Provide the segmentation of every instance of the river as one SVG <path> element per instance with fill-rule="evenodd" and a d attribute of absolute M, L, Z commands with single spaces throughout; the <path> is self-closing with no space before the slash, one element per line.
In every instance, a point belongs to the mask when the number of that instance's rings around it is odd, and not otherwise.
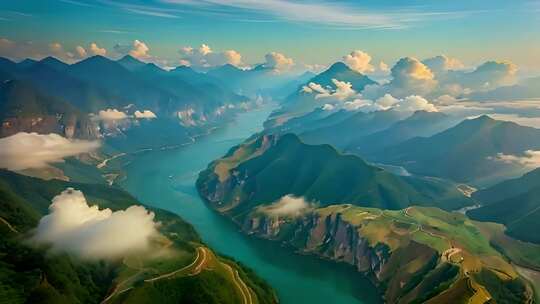
<path fill-rule="evenodd" d="M 121 183 L 124 188 L 146 204 L 174 212 L 192 224 L 205 242 L 218 252 L 232 257 L 253 269 L 275 289 L 282 303 L 288 304 L 297 303 L 380 303 L 379 297 L 373 285 L 358 273 L 351 266 L 326 261 L 310 256 L 303 256 L 296 254 L 289 248 L 283 248 L 278 243 L 254 238 L 241 233 L 236 225 L 207 207 L 196 191 L 195 184 L 198 173 L 207 166 L 209 162 L 224 155 L 229 149 L 254 133 L 262 129 L 262 124 L 272 109 L 271 105 L 261 109 L 240 114 L 235 122 L 231 123 L 207 136 L 198 138 L 194 144 L 177 149 L 147 152 L 139 155 L 125 167 L 128 178 Z"/>

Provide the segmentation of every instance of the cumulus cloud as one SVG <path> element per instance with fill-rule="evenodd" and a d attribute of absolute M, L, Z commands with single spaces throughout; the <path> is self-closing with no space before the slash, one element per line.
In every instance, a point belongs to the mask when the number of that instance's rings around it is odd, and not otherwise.
<path fill-rule="evenodd" d="M 540 151 L 531 150 L 527 150 L 521 155 L 515 155 L 499 153 L 494 157 L 488 157 L 488 159 L 505 163 L 510 164 L 517 165 L 528 169 L 532 169 L 540 167 Z"/>
<path fill-rule="evenodd" d="M 379 70 L 384 73 L 388 73 L 390 70 L 389 66 L 383 61 L 380 61 L 379 64 Z"/>
<path fill-rule="evenodd" d="M 132 47 L 128 54 L 136 58 L 143 59 L 148 58 L 149 56 L 148 51 L 149 53 L 149 47 L 143 42 L 138 40 L 134 40 Z"/>
<path fill-rule="evenodd" d="M 294 60 L 281 53 L 276 52 L 272 52 L 265 55 L 265 61 L 264 66 L 268 68 L 270 68 L 277 71 L 286 71 L 290 69 L 294 64 Z"/>
<path fill-rule="evenodd" d="M 86 49 L 82 46 L 76 46 L 75 51 L 75 57 L 81 59 L 86 57 L 89 55 L 96 55 L 105 56 L 107 52 L 108 51 L 104 48 L 100 47 L 94 42 L 89 44 L 88 48 Z"/>
<path fill-rule="evenodd" d="M 73 52 L 67 51 L 64 49 L 63 45 L 57 42 L 53 42 L 55 43 L 50 43 L 48 46 L 49 54 L 55 57 L 68 62 L 72 62 L 77 56 Z"/>
<path fill-rule="evenodd" d="M 447 94 L 437 97 L 434 101 L 435 103 L 441 105 L 449 105 L 453 104 L 458 101 L 457 100 L 454 96 Z"/>
<path fill-rule="evenodd" d="M 145 110 L 141 112 L 141 111 L 138 110 L 134 112 L 134 117 L 138 119 L 153 119 L 158 117 L 153 113 L 153 112 L 149 110 Z"/>
<path fill-rule="evenodd" d="M 36 58 L 45 56 L 36 48 L 37 47 L 30 42 L 19 42 L 11 40 L 4 38 L 0 38 L 0 56 L 9 58 L 13 60 L 19 60 L 27 58 Z"/>
<path fill-rule="evenodd" d="M 52 163 L 62 162 L 64 158 L 90 152 L 96 150 L 100 145 L 98 141 L 75 140 L 70 140 L 57 134 L 51 134 L 43 135 L 35 133 L 30 133 L 20 132 L 14 135 L 0 139 L 0 168 L 16 171 L 34 168 L 43 168 Z"/>
<path fill-rule="evenodd" d="M 365 112 L 372 112 L 376 111 L 385 110 L 385 108 L 376 103 L 371 100 L 363 99 L 358 98 L 354 100 L 345 102 L 343 105 L 343 108 L 348 111 L 354 111 L 359 110 Z"/>
<path fill-rule="evenodd" d="M 459 59 L 449 57 L 445 55 L 441 55 L 423 60 L 424 64 L 437 74 L 443 72 L 451 70 L 460 70 L 466 67 L 464 65 Z"/>
<path fill-rule="evenodd" d="M 156 59 L 149 54 L 150 49 L 147 44 L 142 41 L 138 40 L 134 40 L 131 45 L 127 45 L 117 44 L 114 46 L 114 50 L 121 55 L 129 55 L 135 58 L 148 61 L 149 60 Z M 96 51 L 98 51 L 99 47 L 98 48 L 96 44 Z"/>
<path fill-rule="evenodd" d="M 315 96 L 316 99 L 325 98 L 330 98 L 335 100 L 342 101 L 354 97 L 358 95 L 356 91 L 352 88 L 352 84 L 350 82 L 340 81 L 336 79 L 332 79 L 332 82 L 336 88 L 332 89 L 324 90 L 319 92 Z M 318 85 L 317 88 L 322 88 L 322 86 Z"/>
<path fill-rule="evenodd" d="M 82 46 L 78 46 L 75 48 L 76 52 L 78 58 L 83 58 L 87 57 L 87 52 Z"/>
<path fill-rule="evenodd" d="M 435 84 L 433 72 L 416 58 L 407 57 L 399 60 L 391 70 L 392 79 L 390 85 L 394 91 L 412 92 L 419 94 L 430 90 Z M 398 96 L 403 94 L 397 94 Z"/>
<path fill-rule="evenodd" d="M 373 100 L 358 98 L 351 101 L 347 101 L 343 104 L 343 108 L 349 111 L 354 111 L 359 110 L 365 112 L 371 112 L 391 109 L 395 111 L 406 112 L 425 111 L 432 112 L 436 112 L 439 110 L 434 105 L 424 98 L 420 96 L 414 95 L 399 99 L 389 94 L 386 94 L 374 101 Z"/>
<path fill-rule="evenodd" d="M 315 99 L 330 99 L 336 101 L 344 101 L 359 95 L 352 87 L 352 85 L 350 82 L 340 81 L 336 79 L 332 79 L 335 89 L 330 86 L 326 88 L 319 84 L 311 82 L 306 85 L 302 87 L 301 92 L 309 94 L 315 94 Z"/>
<path fill-rule="evenodd" d="M 505 61 L 488 61 L 479 66 L 472 72 L 461 75 L 461 77 L 456 77 L 457 79 L 462 85 L 476 89 L 489 89 L 501 86 L 514 84 L 516 80 L 517 66 L 511 62 Z"/>
<path fill-rule="evenodd" d="M 89 52 L 94 55 L 96 55 L 105 56 L 107 52 L 105 48 L 100 47 L 94 42 L 90 44 L 89 48 Z"/>
<path fill-rule="evenodd" d="M 329 90 L 323 87 L 322 86 L 322 85 L 312 82 L 311 82 L 307 85 L 303 86 L 301 90 L 302 92 L 310 94 L 312 93 L 316 93 L 317 95 L 322 94 L 327 95 L 331 94 Z"/>
<path fill-rule="evenodd" d="M 334 105 L 330 104 L 326 103 L 328 104 L 324 104 L 322 107 L 322 110 L 327 111 L 333 111 L 336 107 Z"/>
<path fill-rule="evenodd" d="M 360 73 L 367 73 L 374 72 L 375 70 L 374 66 L 370 63 L 372 59 L 370 55 L 360 50 L 355 50 L 350 53 L 342 58 L 343 62 L 348 65 L 351 69 L 356 71 Z"/>
<path fill-rule="evenodd" d="M 51 250 L 55 252 L 66 252 L 78 255 L 85 258 L 97 259 L 118 258 L 126 255 L 148 250 L 151 237 L 158 234 L 154 220 L 154 213 L 150 212 L 141 206 L 132 206 L 126 209 L 113 212 L 109 209 L 99 210 L 98 206 L 89 206 L 82 192 L 69 187 L 54 198 L 49 208 L 49 214 L 41 219 L 32 240 L 38 243 L 43 243 L 51 245 Z"/>
<path fill-rule="evenodd" d="M 400 111 L 411 112 L 418 111 L 420 110 L 430 112 L 436 112 L 438 111 L 436 107 L 423 97 L 416 95 L 411 95 L 402 100 L 393 107 Z"/>
<path fill-rule="evenodd" d="M 311 210 L 312 208 L 311 204 L 306 201 L 303 197 L 296 197 L 292 195 L 286 195 L 277 201 L 267 206 L 258 207 L 258 211 L 265 213 L 271 216 L 283 217 L 284 216 L 293 217 L 297 217 L 302 215 Z"/>
<path fill-rule="evenodd" d="M 230 64 L 238 67 L 243 65 L 242 60 L 242 56 L 238 51 L 234 50 L 228 50 L 221 52 L 214 52 L 207 44 L 202 44 L 198 49 L 188 46 L 183 48 L 179 50 L 181 56 L 180 63 L 183 65 L 198 67 L 202 67 L 206 68 Z"/>
<path fill-rule="evenodd" d="M 401 101 L 389 94 L 385 94 L 384 96 L 376 100 L 376 103 L 383 107 L 383 108 L 388 109 L 397 104 Z"/>
<path fill-rule="evenodd" d="M 124 112 L 120 111 L 116 109 L 107 109 L 105 110 L 101 110 L 98 112 L 97 119 L 102 120 L 108 121 L 117 120 L 122 120 L 128 118 L 128 115 Z"/>
<path fill-rule="evenodd" d="M 377 98 L 387 93 L 400 98 L 412 95 L 427 95 L 436 87 L 437 83 L 433 72 L 424 64 L 416 58 L 406 57 L 401 59 L 391 68 L 391 80 L 387 83 L 383 85 L 371 85 L 366 87 L 362 93 L 369 98 Z"/>
<path fill-rule="evenodd" d="M 454 96 L 466 95 L 475 92 L 481 92 L 491 90 L 501 86 L 515 85 L 516 81 L 517 66 L 511 62 L 499 61 L 489 61 L 482 64 L 471 71 L 457 70 L 459 71 L 448 70 L 438 72 L 437 79 L 440 83 L 437 94 L 448 94 Z"/>

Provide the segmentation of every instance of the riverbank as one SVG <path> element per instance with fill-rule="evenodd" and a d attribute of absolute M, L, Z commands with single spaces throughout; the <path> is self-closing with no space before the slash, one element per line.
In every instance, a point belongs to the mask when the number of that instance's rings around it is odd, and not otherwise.
<path fill-rule="evenodd" d="M 223 155 L 232 147 L 252 135 L 262 130 L 262 124 L 274 108 L 270 106 L 261 109 L 239 114 L 237 120 L 213 132 L 209 135 L 198 138 L 195 143 L 178 149 L 160 151 L 156 150 L 137 155 L 124 169 L 129 177 L 118 183 L 146 204 L 171 211 L 193 224 L 206 244 L 222 254 L 232 257 L 253 270 L 270 284 L 277 292 L 281 303 L 307 303 L 313 304 L 340 303 L 359 303 L 363 304 L 380 303 L 379 295 L 370 282 L 348 265 L 337 264 L 312 257 L 299 255 L 277 243 L 248 236 L 241 233 L 236 225 L 207 207 L 198 194 L 195 188 L 195 181 L 199 173 L 213 160 Z"/>

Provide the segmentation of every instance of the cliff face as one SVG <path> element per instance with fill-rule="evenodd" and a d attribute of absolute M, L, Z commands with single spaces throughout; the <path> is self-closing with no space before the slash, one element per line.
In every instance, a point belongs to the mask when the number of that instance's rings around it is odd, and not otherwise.
<path fill-rule="evenodd" d="M 409 180 L 399 180 L 350 156 L 337 154 L 327 146 L 307 146 L 291 137 L 260 136 L 232 149 L 222 158 L 212 163 L 198 176 L 197 185 L 199 193 L 213 208 L 232 219 L 248 233 L 287 244 L 301 252 L 349 264 L 372 280 L 388 303 L 469 303 L 484 303 L 490 299 L 500 303 L 531 303 L 532 292 L 529 284 L 521 279 L 508 259 L 492 246 L 489 235 L 463 214 L 442 210 L 456 205 L 449 200 L 446 205 L 438 202 L 447 193 L 443 188 L 433 197 L 438 203 L 417 206 L 425 191 L 432 194 L 434 183 L 418 189 L 416 183 L 408 184 Z M 414 203 L 401 200 L 406 197 Z"/>
<path fill-rule="evenodd" d="M 99 137 L 99 133 L 95 124 L 88 119 L 86 119 L 75 116 L 63 117 L 61 114 L 57 116 L 51 115 L 41 115 L 26 117 L 7 117 L 1 122 L 0 131 L 0 137 L 6 137 L 21 132 L 34 132 L 42 134 L 55 133 L 62 135 L 68 138 L 95 139 Z"/>
<path fill-rule="evenodd" d="M 356 227 L 341 218 L 340 214 L 333 214 L 326 216 L 322 216 L 316 213 L 311 213 L 303 217 L 291 221 L 260 216 L 246 218 L 242 226 L 245 231 L 267 239 L 278 240 L 294 247 L 304 253 L 314 254 L 334 261 L 347 263 L 353 266 L 368 277 L 381 291 L 385 300 L 389 303 L 407 303 L 421 298 L 415 289 L 419 277 L 424 276 L 438 267 L 444 267 L 450 276 L 456 277 L 457 273 L 456 267 L 440 264 L 440 256 L 436 250 L 422 244 L 412 241 L 406 246 L 392 252 L 387 244 L 381 243 L 371 246 L 369 240 L 362 236 Z M 448 280 L 446 275 L 443 280 Z"/>

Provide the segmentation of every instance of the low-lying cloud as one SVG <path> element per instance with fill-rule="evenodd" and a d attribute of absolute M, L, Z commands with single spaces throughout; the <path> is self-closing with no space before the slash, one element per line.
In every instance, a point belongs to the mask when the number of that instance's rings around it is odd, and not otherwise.
<path fill-rule="evenodd" d="M 156 229 L 157 224 L 154 220 L 154 213 L 150 212 L 141 206 L 132 206 L 124 210 L 114 211 L 107 209 L 99 210 L 98 206 L 89 206 L 82 192 L 69 187 L 60 194 L 53 198 L 52 203 L 49 207 L 49 214 L 41 219 L 32 240 L 40 244 L 50 244 L 52 252 L 68 252 L 85 258 L 96 259 L 118 258 L 126 255 L 148 250 L 151 237 L 158 233 Z"/>
<path fill-rule="evenodd" d="M 312 209 L 312 205 L 306 201 L 303 197 L 296 197 L 290 194 L 284 196 L 277 201 L 267 206 L 258 207 L 258 211 L 265 213 L 271 216 L 281 216 L 296 217 L 300 216 L 304 214 Z"/>
<path fill-rule="evenodd" d="M 342 58 L 343 62 L 348 65 L 351 69 L 363 74 L 365 73 L 374 72 L 375 70 L 374 66 L 371 63 L 371 59 L 372 59 L 370 55 L 360 50 L 356 50 L 348 54 Z"/>
<path fill-rule="evenodd" d="M 286 71 L 290 70 L 294 65 L 294 60 L 281 53 L 276 52 L 272 52 L 265 55 L 265 61 L 264 66 L 279 72 Z"/>
<path fill-rule="evenodd" d="M 203 44 L 198 48 L 194 48 L 190 46 L 183 47 L 179 50 L 180 56 L 181 54 L 180 64 L 183 65 L 195 67 L 207 68 L 219 66 L 229 64 L 239 67 L 243 65 L 242 60 L 242 56 L 238 51 L 234 50 L 228 50 L 221 52 L 216 52 L 211 49 L 209 45 Z"/>
<path fill-rule="evenodd" d="M 128 115 L 124 112 L 120 111 L 116 109 L 107 109 L 105 110 L 101 110 L 98 112 L 97 119 L 102 120 L 109 121 L 116 120 L 120 120 L 127 119 Z"/>
<path fill-rule="evenodd" d="M 153 119 L 157 118 L 156 114 L 149 110 L 145 110 L 141 111 L 138 110 L 134 112 L 134 117 L 138 119 Z"/>
<path fill-rule="evenodd" d="M 540 167 L 540 151 L 531 150 L 527 150 L 521 155 L 515 155 L 509 154 L 499 153 L 494 157 L 489 157 L 488 159 L 501 162 L 508 164 L 517 165 L 528 169 L 532 169 Z"/>
<path fill-rule="evenodd" d="M 14 135 L 0 139 L 0 168 L 16 171 L 34 168 L 43 168 L 48 166 L 52 163 L 62 162 L 64 158 L 90 152 L 96 150 L 101 144 L 97 141 L 75 140 L 68 139 L 57 134 L 49 134 L 45 135 L 34 133 L 20 132 Z"/>

